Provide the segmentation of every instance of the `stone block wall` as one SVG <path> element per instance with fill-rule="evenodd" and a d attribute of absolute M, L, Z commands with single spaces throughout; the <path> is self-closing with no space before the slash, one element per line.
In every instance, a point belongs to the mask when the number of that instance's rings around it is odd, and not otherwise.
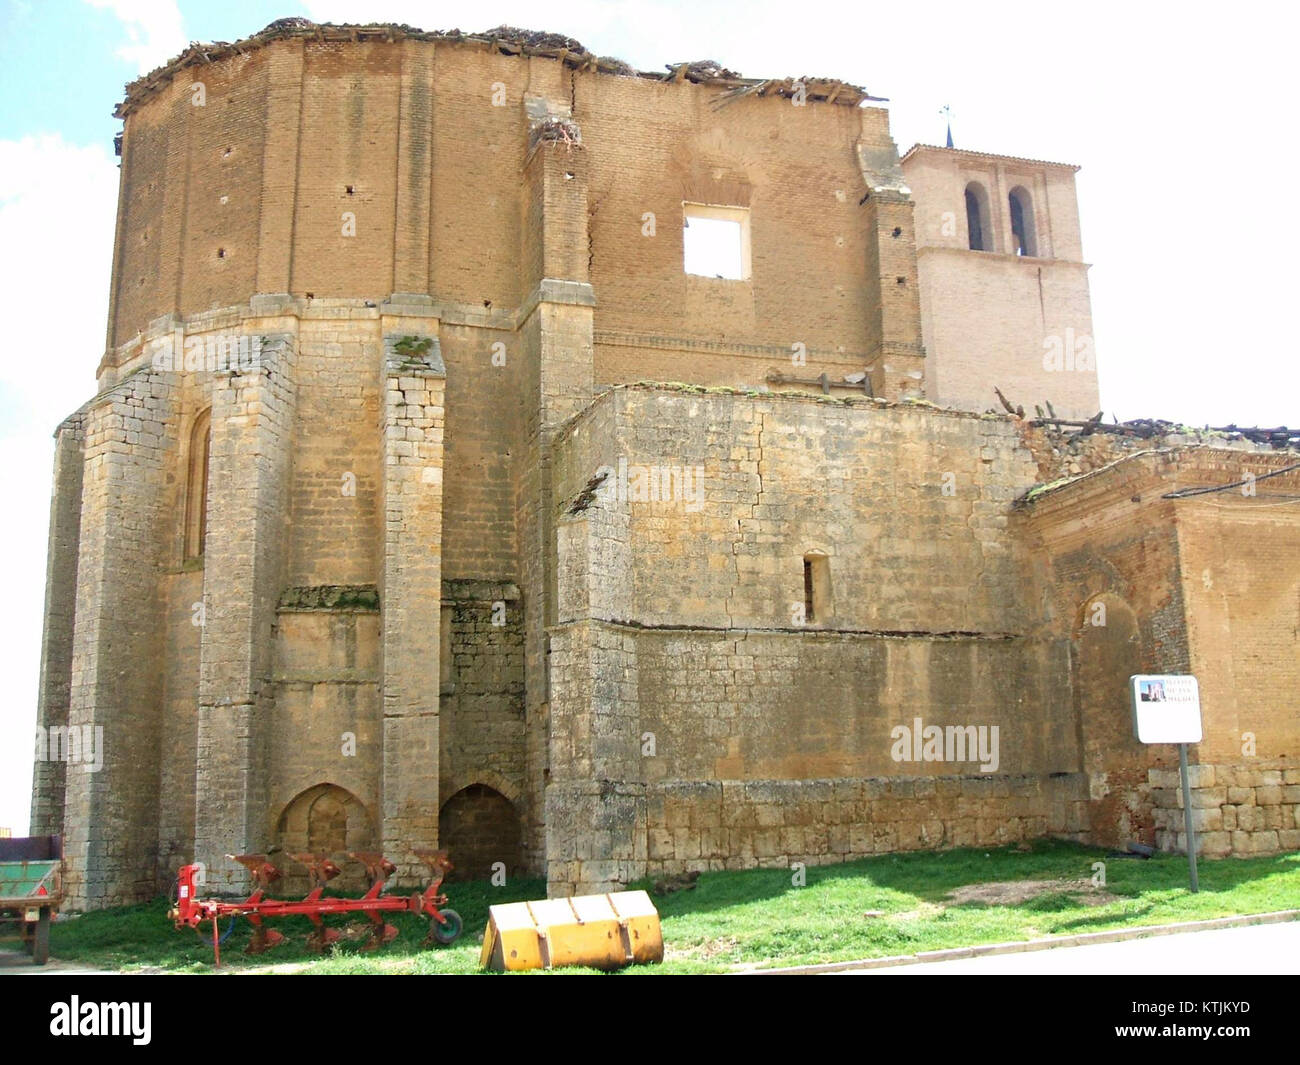
<path fill-rule="evenodd" d="M 82 411 L 66 419 L 56 431 L 54 482 L 51 505 L 43 639 L 38 699 L 38 750 L 33 772 L 31 816 L 31 833 L 37 835 L 63 834 L 66 762 L 50 756 L 50 730 L 66 730 L 68 726 L 82 495 L 84 432 Z"/>
<path fill-rule="evenodd" d="M 1039 605 L 1021 581 L 1029 551 L 1008 533 L 1015 497 L 1036 480 L 1032 455 L 1009 420 L 904 405 L 666 387 L 612 390 L 570 424 L 556 467 L 557 511 L 572 504 L 602 469 L 610 471 L 588 516 L 607 513 L 625 524 L 626 564 L 618 610 L 603 616 L 658 626 L 796 628 L 791 609 L 804 601 L 803 557 L 815 549 L 830 555 L 832 615 L 806 627 L 870 632 L 1016 634 L 1037 621 Z M 607 404 L 616 410 L 613 426 L 601 412 Z M 594 595 L 611 596 L 614 592 L 593 582 Z"/>
<path fill-rule="evenodd" d="M 1300 768 L 1209 764 L 1189 765 L 1189 783 L 1198 854 L 1210 857 L 1264 855 L 1300 849 Z M 1149 779 L 1154 812 L 1156 846 L 1163 851 L 1187 853 L 1184 807 L 1178 769 L 1151 769 Z"/>
<path fill-rule="evenodd" d="M 356 798 L 356 818 L 367 822 L 364 833 L 371 847 L 378 844 L 377 800 L 382 766 L 381 661 L 381 599 L 376 585 L 288 587 L 281 595 L 276 611 L 275 674 L 276 724 L 269 737 L 268 765 L 269 781 L 266 809 L 261 812 L 268 839 L 285 846 L 283 820 L 299 798 L 326 783 Z"/>
<path fill-rule="evenodd" d="M 282 333 L 264 345 L 259 366 L 251 373 L 228 371 L 214 381 L 204 577 L 204 625 L 199 669 L 195 855 L 209 866 L 209 884 L 216 890 L 237 890 L 244 882 L 243 869 L 223 856 L 264 849 L 268 844 L 266 808 L 270 785 L 268 755 L 275 726 L 274 649 L 273 629 L 285 573 L 284 539 L 292 487 L 290 475 L 297 382 L 295 377 L 296 335 Z"/>
<path fill-rule="evenodd" d="M 1002 845 L 1049 836 L 1082 840 L 1088 831 L 1084 783 L 1076 773 L 1052 777 L 1029 775 L 892 778 L 887 777 L 705 782 L 653 785 L 646 790 L 646 876 L 704 870 L 788 867 L 793 862 L 815 865 L 836 863 L 875 854 L 924 849 Z"/>
<path fill-rule="evenodd" d="M 1131 839 L 1170 845 L 1171 833 L 1182 833 L 1174 795 L 1150 788 L 1153 772 L 1166 782 L 1176 758 L 1173 746 L 1138 744 L 1134 737 L 1127 678 L 1134 673 L 1193 673 L 1199 682 L 1204 740 L 1190 749 L 1194 772 L 1208 781 L 1224 766 L 1223 777 L 1292 772 L 1300 729 L 1293 679 L 1297 668 L 1294 633 L 1300 621 L 1300 576 L 1292 564 L 1300 528 L 1283 502 L 1300 484 L 1297 472 L 1267 476 L 1293 463 L 1291 455 L 1186 443 L 1133 452 L 1121 441 L 1111 462 L 1033 498 L 1022 509 L 1026 539 L 1036 544 L 1052 616 L 1071 631 L 1072 687 L 1090 790 L 1094 838 L 1115 846 Z M 1214 823 L 1209 848 L 1257 846 L 1249 832 L 1291 830 L 1286 812 L 1246 813 L 1239 828 L 1225 805 L 1223 815 L 1200 815 Z M 1247 483 L 1247 477 L 1265 476 L 1252 495 L 1239 488 L 1169 499 L 1173 490 Z"/>
<path fill-rule="evenodd" d="M 549 892 L 554 895 L 588 892 L 602 884 L 687 872 L 832 864 L 877 854 L 924 849 L 1002 845 L 1049 836 L 1084 841 L 1089 836 L 1086 782 L 1080 774 L 1038 775 L 843 778 L 747 781 L 679 781 L 639 786 L 626 783 L 594 790 L 590 804 L 553 801 L 547 815 L 555 819 L 554 845 L 560 857 L 548 862 Z"/>
<path fill-rule="evenodd" d="M 553 893 L 627 882 L 651 868 L 708 868 L 710 862 L 804 861 L 930 843 L 934 846 L 1087 830 L 1087 781 L 1079 773 L 1068 687 L 1053 681 L 1069 672 L 1067 647 L 1037 613 L 1041 604 L 1021 593 L 1028 557 L 1007 534 L 1014 498 L 1033 478 L 1033 458 L 1007 421 L 863 403 L 827 403 L 800 396 L 728 395 L 681 389 L 626 389 L 606 394 L 570 426 L 556 455 L 558 616 L 551 634 L 550 760 L 547 793 L 547 867 Z M 894 754 L 897 727 L 912 728 L 930 726 L 998 730 L 998 756 L 987 780 L 935 784 L 936 766 Z M 805 551 L 828 556 L 834 602 L 818 617 L 803 620 Z M 637 496 L 638 473 L 686 468 L 699 463 L 699 494 Z M 965 773 L 979 772 L 973 752 L 953 752 Z M 865 809 L 859 799 L 865 781 L 873 781 Z"/>
<path fill-rule="evenodd" d="M 422 873 L 410 857 L 413 850 L 437 847 L 439 784 L 439 669 L 442 586 L 442 488 L 444 480 L 445 370 L 433 336 L 419 335 L 404 345 L 407 335 L 389 334 L 384 339 L 385 395 L 382 424 L 384 543 L 382 586 L 382 761 L 381 782 L 382 840 L 385 851 L 395 855 L 403 882 L 415 883 Z"/>
<path fill-rule="evenodd" d="M 161 649 L 157 562 L 166 513 L 163 502 L 176 443 L 163 428 L 173 417 L 176 389 L 164 375 L 141 371 L 89 404 L 84 413 L 84 459 L 67 724 L 99 749 L 103 764 L 66 764 L 63 829 L 66 866 L 64 890 L 73 909 L 94 900 L 113 905 L 152 894 L 156 883 L 159 812 L 157 791 L 162 677 L 145 665 L 159 659 Z"/>
<path fill-rule="evenodd" d="M 481 581 L 443 581 L 443 663 L 440 690 L 441 745 L 440 804 L 444 806 L 460 790 L 478 783 L 489 786 L 517 807 L 519 818 L 526 818 L 524 708 L 523 634 L 524 619 L 520 589 L 515 585 Z"/>

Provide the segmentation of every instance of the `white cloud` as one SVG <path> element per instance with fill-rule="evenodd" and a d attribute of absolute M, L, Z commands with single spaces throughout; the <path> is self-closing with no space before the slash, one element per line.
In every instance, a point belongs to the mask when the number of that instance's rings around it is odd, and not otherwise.
<path fill-rule="evenodd" d="M 116 54 L 121 58 L 135 65 L 139 73 L 146 73 L 167 62 L 185 49 L 189 43 L 183 28 L 182 16 L 175 0 L 83 0 L 90 6 L 111 11 L 122 23 L 129 42 L 118 48 Z"/>
<path fill-rule="evenodd" d="M 53 430 L 60 421 L 94 394 L 94 370 L 103 351 L 118 178 L 115 160 L 101 147 L 78 147 L 57 136 L 0 141 L 0 284 L 14 313 L 7 316 L 4 356 L 0 361 L 0 503 L 7 518 L 0 525 L 0 550 L 9 564 L 7 580 L 8 609 L 0 613 L 0 675 L 5 681 L 5 697 L 0 706 L 0 728 L 7 739 L 0 746 L 0 825 L 25 833 L 30 786 L 31 748 L 20 739 L 34 735 L 48 519 L 52 480 Z"/>

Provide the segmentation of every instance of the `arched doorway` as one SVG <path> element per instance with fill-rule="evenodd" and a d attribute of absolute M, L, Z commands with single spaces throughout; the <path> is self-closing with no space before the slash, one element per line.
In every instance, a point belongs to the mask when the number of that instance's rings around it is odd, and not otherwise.
<path fill-rule="evenodd" d="M 1154 843 L 1154 834 L 1147 782 L 1148 753 L 1134 737 L 1128 678 L 1141 671 L 1140 635 L 1135 613 L 1121 597 L 1111 594 L 1093 596 L 1082 605 L 1073 643 L 1075 700 L 1082 767 L 1089 784 L 1090 837 L 1096 842 L 1115 847 L 1131 840 Z"/>
<path fill-rule="evenodd" d="M 439 818 L 439 840 L 455 867 L 452 878 L 480 880 L 492 877 L 494 863 L 503 863 L 508 876 L 516 875 L 521 865 L 521 832 L 519 818 L 514 806 L 503 794 L 484 784 L 472 784 L 455 793 L 443 806 Z"/>
<path fill-rule="evenodd" d="M 308 882 L 304 868 L 291 860 L 290 855 L 306 852 L 333 856 L 343 868 L 343 872 L 332 884 L 348 891 L 367 887 L 364 871 L 359 864 L 342 860 L 348 851 L 372 851 L 379 848 L 373 822 L 364 805 L 347 789 L 323 782 L 301 792 L 285 806 L 278 823 L 276 841 L 284 853 L 275 855 L 286 876 L 285 892 L 306 891 Z"/>

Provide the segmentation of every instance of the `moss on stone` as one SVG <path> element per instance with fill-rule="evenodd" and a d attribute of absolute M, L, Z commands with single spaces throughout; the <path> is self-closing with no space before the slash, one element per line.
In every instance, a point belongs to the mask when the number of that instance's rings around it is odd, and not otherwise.
<path fill-rule="evenodd" d="M 377 587 L 373 585 L 324 585 L 287 588 L 281 595 L 278 606 L 281 611 L 348 611 L 377 612 L 381 606 Z"/>

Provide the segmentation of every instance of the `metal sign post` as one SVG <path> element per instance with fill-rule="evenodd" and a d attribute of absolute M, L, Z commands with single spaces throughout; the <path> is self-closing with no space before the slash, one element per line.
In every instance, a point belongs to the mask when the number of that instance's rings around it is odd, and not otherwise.
<path fill-rule="evenodd" d="M 1191 892 L 1198 893 L 1197 847 L 1191 799 L 1187 748 L 1189 743 L 1200 743 L 1203 734 L 1197 681 L 1192 675 L 1135 675 L 1129 678 L 1136 738 L 1143 743 L 1172 743 L 1178 745 L 1181 789 Z"/>
<path fill-rule="evenodd" d="M 1181 785 L 1184 809 L 1185 829 L 1190 878 L 1190 889 L 1192 893 L 1198 893 L 1197 848 L 1190 797 L 1190 790 L 1187 751 L 1187 743 L 1178 743 L 1180 765 Z"/>

